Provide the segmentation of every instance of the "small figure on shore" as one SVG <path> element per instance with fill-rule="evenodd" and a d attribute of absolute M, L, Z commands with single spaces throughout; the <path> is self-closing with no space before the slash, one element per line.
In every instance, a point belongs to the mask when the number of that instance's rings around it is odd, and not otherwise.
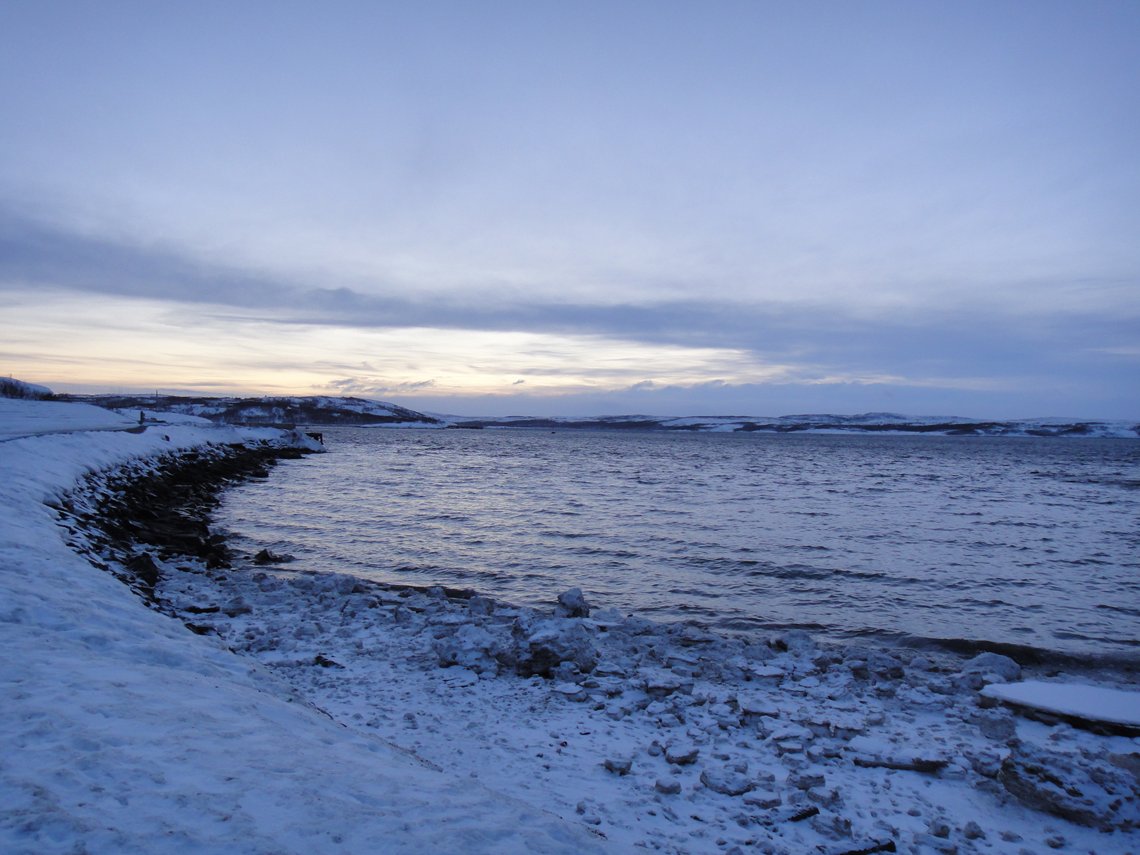
<path fill-rule="evenodd" d="M 145 423 L 145 412 L 142 410 L 140 410 L 139 415 L 139 424 L 142 425 Z"/>

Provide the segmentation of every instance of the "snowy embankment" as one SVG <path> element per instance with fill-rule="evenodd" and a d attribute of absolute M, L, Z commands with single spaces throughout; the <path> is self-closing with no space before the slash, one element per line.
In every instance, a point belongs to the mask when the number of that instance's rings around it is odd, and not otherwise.
<path fill-rule="evenodd" d="M 0 442 L 0 640 L 0 850 L 6 853 L 97 852 L 583 852 L 600 845 L 591 833 L 525 803 L 494 793 L 468 778 L 439 770 L 361 729 L 337 723 L 253 659 L 233 655 L 218 639 L 195 636 L 181 622 L 148 607 L 129 588 L 69 548 L 51 506 L 92 472 L 209 443 L 229 443 L 276 437 L 281 433 L 157 424 L 138 434 L 123 431 L 132 421 L 83 405 L 3 400 L 0 406 L 5 441 Z"/>
<path fill-rule="evenodd" d="M 139 434 L 87 433 L 0 442 L 6 517 L 0 524 L 0 639 L 6 646 L 0 719 L 0 851 L 342 852 L 613 851 L 821 853 L 1140 852 L 1140 744 L 1135 737 L 1019 718 L 998 700 L 1017 695 L 1019 665 L 994 653 L 971 658 L 822 646 L 796 631 L 762 639 L 718 638 L 694 626 L 664 626 L 589 606 L 570 592 L 549 612 L 520 608 L 466 592 L 393 588 L 342 575 L 313 573 L 267 551 L 229 570 L 203 560 L 159 555 L 154 603 L 181 618 L 164 616 L 66 545 L 65 538 L 100 564 L 124 553 L 105 552 L 98 509 L 114 479 L 83 476 L 168 450 L 238 438 L 231 432 L 165 425 Z M 1065 714 L 1087 717 L 1086 689 L 1054 680 L 1029 700 L 1068 698 Z M 1115 724 L 1140 723 L 1136 693 L 1117 679 Z M 69 533 L 51 508 L 67 491 Z"/>

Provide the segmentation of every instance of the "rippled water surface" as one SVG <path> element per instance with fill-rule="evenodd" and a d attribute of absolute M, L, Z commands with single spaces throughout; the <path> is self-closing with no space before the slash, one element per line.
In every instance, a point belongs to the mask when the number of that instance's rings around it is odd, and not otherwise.
<path fill-rule="evenodd" d="M 581 586 L 594 606 L 613 606 L 659 620 L 692 619 L 725 630 L 797 626 L 825 635 L 979 640 L 1140 660 L 1140 442 L 1132 441 L 938 437 L 340 429 L 323 429 L 331 453 L 283 463 L 268 481 L 246 484 L 228 493 L 218 520 L 249 551 L 266 546 L 298 557 L 293 567 L 346 572 L 384 581 L 472 588 L 507 601 L 542 605 L 570 586 Z"/>

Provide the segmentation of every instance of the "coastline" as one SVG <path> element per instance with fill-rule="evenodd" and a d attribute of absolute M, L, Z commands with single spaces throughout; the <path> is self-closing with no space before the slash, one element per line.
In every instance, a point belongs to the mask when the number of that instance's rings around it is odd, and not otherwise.
<path fill-rule="evenodd" d="M 8 853 L 105 852 L 127 853 L 172 852 L 580 852 L 600 851 L 596 837 L 550 814 L 442 772 L 369 734 L 334 722 L 273 673 L 153 609 L 117 579 L 72 550 L 52 508 L 88 475 L 211 444 L 281 435 L 169 424 L 138 434 L 117 431 L 69 432 L 63 423 L 58 434 L 12 439 L 0 444 L 0 494 L 5 512 L 0 524 L 0 641 L 6 654 L 0 668 L 0 743 L 6 748 L 0 767 L 0 849 Z"/>
<path fill-rule="evenodd" d="M 269 555 L 262 567 L 238 560 L 230 570 L 208 552 L 194 556 L 151 542 L 157 577 L 150 586 L 133 571 L 132 587 L 205 637 L 142 607 L 119 586 L 116 597 L 99 584 L 104 609 L 149 615 L 145 631 L 167 648 L 173 671 L 202 654 L 245 691 L 254 679 L 259 700 L 254 724 L 266 725 L 264 706 L 306 711 L 305 724 L 287 746 L 314 765 L 335 797 L 356 783 L 332 785 L 304 741 L 313 720 L 323 722 L 321 747 L 372 745 L 370 759 L 413 756 L 445 771 L 432 773 L 441 803 L 419 809 L 432 827 L 384 829 L 381 821 L 311 805 L 312 790 L 290 792 L 298 815 L 286 836 L 263 837 L 286 851 L 305 833 L 307 851 L 333 851 L 339 827 L 385 835 L 386 848 L 446 851 L 447 816 L 472 805 L 472 787 L 486 794 L 458 849 L 496 851 L 627 851 L 636 846 L 671 852 L 841 852 L 898 851 L 1018 852 L 1059 845 L 1081 851 L 1121 851 L 1136 844 L 1136 775 L 1110 757 L 1136 757 L 1136 740 L 1024 720 L 979 696 L 980 687 L 1016 677 L 1007 659 L 984 656 L 979 660 L 821 645 L 802 633 L 777 633 L 751 643 L 712 635 L 691 626 L 662 626 L 565 598 L 558 614 L 512 606 L 466 592 L 390 587 L 339 575 L 312 573 Z M 115 501 L 119 488 L 137 489 L 140 472 L 155 470 L 153 458 L 120 469 L 71 486 L 72 545 L 125 574 L 126 556 L 139 554 L 128 531 L 103 537 L 83 523 L 116 521 L 100 511 L 83 520 L 73 508 L 78 495 Z M 33 805 L 16 809 L 25 825 L 0 824 L 17 851 L 46 851 L 43 834 L 20 845 L 20 831 L 52 814 Z M 227 741 L 237 756 L 250 749 L 281 751 L 254 725 Z M 215 749 L 194 766 L 202 781 L 221 778 L 235 766 Z M 1083 796 L 1059 800 L 1030 770 L 1040 767 L 1079 788 Z M 421 776 L 400 768 L 391 772 L 401 794 L 380 813 L 407 813 L 402 788 L 414 790 Z M 72 551 L 66 578 L 95 572 Z M 197 543 L 217 548 L 216 535 L 195 528 Z M 139 505 L 126 502 L 120 521 L 134 521 Z M 356 775 L 375 778 L 376 762 L 363 762 Z M 21 749 L 36 746 L 25 717 Z M 313 774 L 300 763 L 276 777 Z M 523 806 L 524 827 L 502 805 Z M 20 723 L 6 710 L 6 732 Z M 209 495 L 193 500 L 208 513 Z M 139 493 L 153 507 L 154 491 Z M 72 839 L 89 839 L 76 826 Z M 177 707 L 165 723 L 179 722 Z"/>

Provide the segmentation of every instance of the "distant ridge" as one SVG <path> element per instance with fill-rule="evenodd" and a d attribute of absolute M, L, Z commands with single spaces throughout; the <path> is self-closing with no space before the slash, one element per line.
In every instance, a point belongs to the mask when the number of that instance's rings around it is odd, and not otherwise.
<path fill-rule="evenodd" d="M 192 397 L 166 395 L 61 395 L 56 399 L 84 402 L 115 410 L 147 410 L 203 417 L 220 424 L 265 425 L 346 425 L 365 426 L 374 425 L 443 427 L 445 423 L 440 419 L 393 404 L 351 397 L 310 396 L 306 397 Z"/>
<path fill-rule="evenodd" d="M 1126 421 L 1047 419 L 1011 420 L 986 420 L 948 416 L 912 416 L 883 412 L 850 415 L 830 414 L 799 414 L 776 417 L 724 416 L 663 417 L 637 414 L 584 417 L 542 417 L 520 416 L 470 418 L 456 415 L 442 416 L 430 415 L 391 403 L 353 397 L 318 396 L 234 397 L 155 395 L 54 395 L 47 388 L 9 379 L 9 394 L 77 401 L 120 411 L 150 410 L 203 417 L 220 424 L 424 427 L 478 429 L 619 430 L 786 434 L 799 433 L 1038 437 L 1087 437 L 1140 438 L 1140 423 Z"/>
<path fill-rule="evenodd" d="M 711 416 L 675 418 L 660 418 L 641 415 L 628 415 L 587 418 L 547 418 L 513 417 L 501 419 L 456 419 L 453 425 L 468 428 L 528 428 L 602 430 L 617 429 L 704 432 L 729 432 L 786 434 L 791 433 L 840 433 L 923 434 L 954 436 L 1118 437 L 1123 438 L 1140 438 L 1140 423 L 1112 421 L 1075 421 L 1048 419 L 1015 421 L 981 420 L 957 417 L 913 417 L 888 413 L 870 413 L 855 415 L 813 414 L 776 417 Z"/>

